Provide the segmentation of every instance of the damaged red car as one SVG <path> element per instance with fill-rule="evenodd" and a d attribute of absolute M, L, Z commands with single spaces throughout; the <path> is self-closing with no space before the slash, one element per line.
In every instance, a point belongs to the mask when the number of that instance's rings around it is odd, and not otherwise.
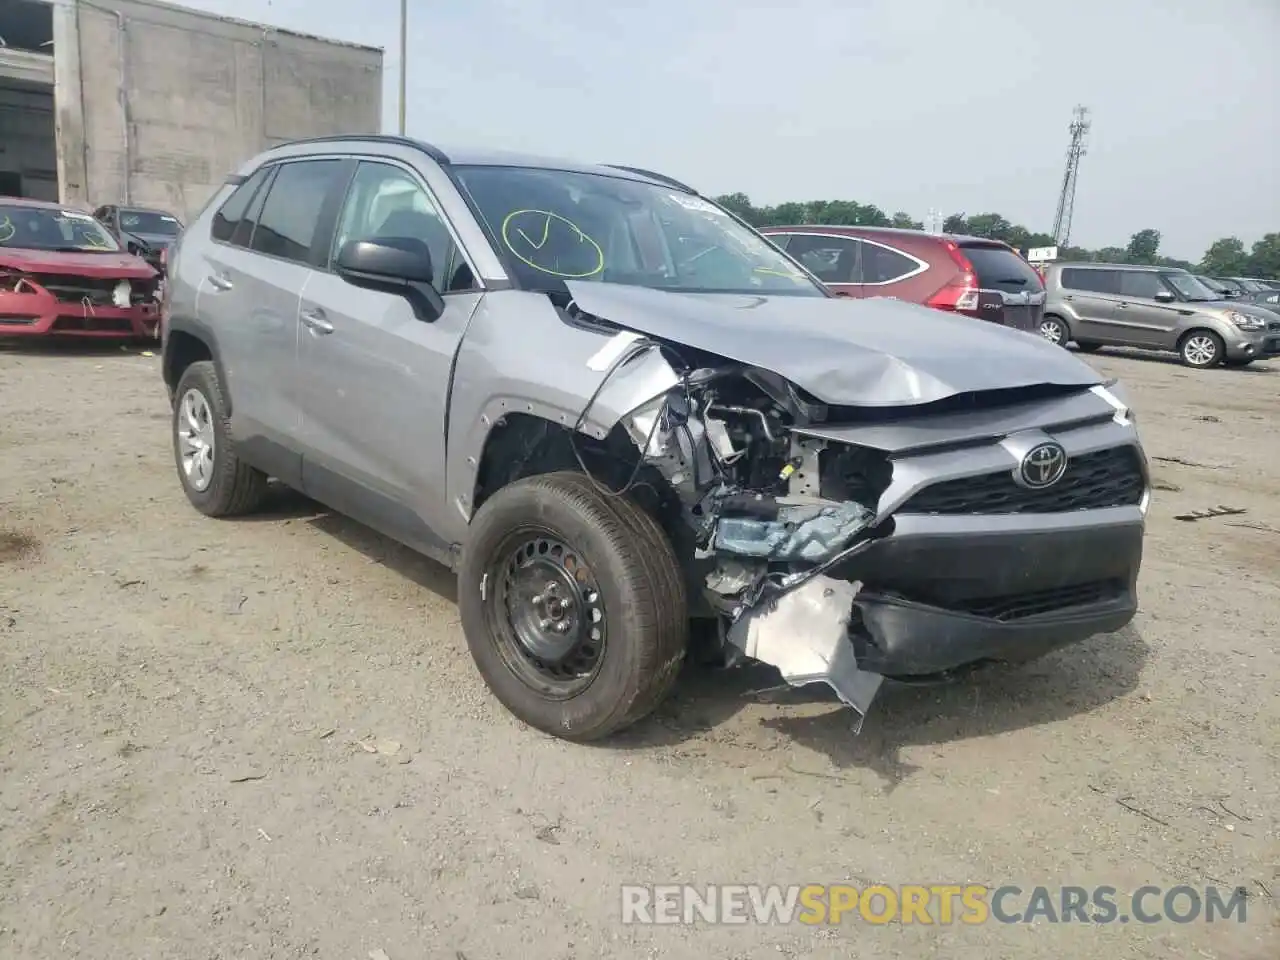
<path fill-rule="evenodd" d="M 112 338 L 156 338 L 160 319 L 160 277 L 156 270 L 143 260 L 123 250 L 109 231 L 89 214 L 47 202 L 0 197 L 0 336 L 62 336 Z"/>

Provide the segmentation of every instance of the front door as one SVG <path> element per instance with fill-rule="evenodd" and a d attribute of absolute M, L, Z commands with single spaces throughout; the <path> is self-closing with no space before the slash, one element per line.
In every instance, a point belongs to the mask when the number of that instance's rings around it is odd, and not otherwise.
<path fill-rule="evenodd" d="M 468 322 L 482 295 L 445 221 L 421 179 L 412 170 L 391 162 L 361 161 L 338 219 L 332 250 L 333 257 L 350 241 L 380 237 L 411 237 L 425 241 L 431 253 L 436 287 L 444 295 L 445 313 L 430 323 L 419 318 L 407 297 L 351 286 L 331 271 L 316 271 L 302 292 L 299 329 L 303 407 L 303 487 L 309 494 L 424 552 L 437 553 L 446 546 L 436 537 L 445 509 L 445 421 L 453 360 Z"/>
<path fill-rule="evenodd" d="M 1116 306 L 1113 322 L 1117 328 L 1117 335 L 1122 335 L 1127 343 L 1144 347 L 1172 349 L 1176 346 L 1178 324 L 1185 307 L 1177 300 L 1174 292 L 1156 271 L 1131 271 L 1120 272 L 1120 299 Z M 1165 301 L 1158 300 L 1157 296 L 1165 296 Z"/>

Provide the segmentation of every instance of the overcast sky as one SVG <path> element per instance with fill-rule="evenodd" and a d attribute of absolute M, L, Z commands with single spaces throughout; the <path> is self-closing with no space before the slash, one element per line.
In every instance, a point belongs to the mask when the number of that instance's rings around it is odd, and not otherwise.
<path fill-rule="evenodd" d="M 758 204 L 811 199 L 851 199 L 924 218 L 930 212 L 997 212 L 1032 229 L 1051 230 L 1063 168 L 1073 105 L 1090 106 L 1094 125 L 1080 173 L 1072 242 L 1091 247 L 1123 245 L 1136 230 L 1152 226 L 1163 232 L 1162 252 L 1196 261 L 1214 238 L 1234 234 L 1250 244 L 1265 232 L 1280 231 L 1280 0 L 1070 0 L 1066 2 L 919 0 L 659 0 L 614 4 L 576 0 L 409 0 L 408 134 L 442 142 L 503 146 L 576 159 L 646 166 L 690 182 L 706 194 L 744 191 Z M 399 0 L 188 0 L 188 5 L 242 18 L 385 48 L 384 129 L 394 132 L 397 122 Z"/>

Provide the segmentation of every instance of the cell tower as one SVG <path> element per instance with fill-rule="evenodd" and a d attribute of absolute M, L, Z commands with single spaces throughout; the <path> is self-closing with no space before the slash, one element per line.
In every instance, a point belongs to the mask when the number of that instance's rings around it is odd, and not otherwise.
<path fill-rule="evenodd" d="M 1067 155 L 1067 160 L 1054 222 L 1053 232 L 1057 246 L 1064 247 L 1068 245 L 1071 227 L 1080 159 L 1085 153 L 1085 138 L 1091 126 L 1088 107 L 1076 106 L 1073 112 L 1073 119 L 1069 129 L 1071 137 Z"/>

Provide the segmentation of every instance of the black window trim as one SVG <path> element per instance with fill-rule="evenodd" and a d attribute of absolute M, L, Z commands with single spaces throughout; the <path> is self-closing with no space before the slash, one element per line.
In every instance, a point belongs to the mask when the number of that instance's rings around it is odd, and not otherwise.
<path fill-rule="evenodd" d="M 1111 267 L 1107 267 L 1087 265 L 1064 267 L 1060 279 L 1060 286 L 1064 289 L 1088 295 L 1108 297 L 1121 297 L 1120 290 L 1119 275 L 1124 271 Z M 1116 291 L 1106 291 L 1068 285 L 1066 276 L 1068 272 L 1085 272 L 1097 274 L 1113 274 L 1116 278 Z"/>
<path fill-rule="evenodd" d="M 352 170 L 335 211 L 329 234 L 328 256 L 331 260 L 335 252 L 332 248 L 338 222 L 344 209 L 360 163 L 376 163 L 394 167 L 405 173 L 422 190 L 449 234 L 455 248 L 461 255 L 473 277 L 473 288 L 468 290 L 448 291 L 436 290 L 441 296 L 464 295 L 486 292 L 488 288 L 473 259 L 462 242 L 459 233 L 433 191 L 419 172 L 403 160 L 382 154 L 353 153 L 350 158 L 353 162 Z"/>
<path fill-rule="evenodd" d="M 269 200 L 269 190 L 278 178 L 280 168 L 289 163 L 328 161 L 338 161 L 340 166 L 334 183 L 330 188 L 321 204 L 312 241 L 306 259 L 298 260 L 254 249 L 252 243 L 258 224 L 256 220 L 249 240 L 250 247 L 237 247 L 255 255 L 265 257 L 274 261 L 324 272 L 330 272 L 327 266 L 317 266 L 317 252 L 326 248 L 320 244 L 326 227 L 325 218 L 335 196 L 345 194 L 345 178 L 349 178 L 352 166 L 350 157 L 343 155 L 324 154 L 294 156 L 273 160 L 265 166 L 275 167 L 259 189 L 268 189 L 267 200 Z M 327 231 L 331 242 L 332 226 L 330 221 Z M 256 198 L 256 194 L 250 201 L 250 207 Z"/>
<path fill-rule="evenodd" d="M 273 163 L 266 163 L 254 169 L 247 174 L 228 177 L 224 184 L 234 188 L 214 209 L 210 219 L 209 238 L 210 242 L 235 249 L 246 249 L 228 240 L 221 240 L 213 235 L 213 222 L 242 186 L 249 182 L 260 173 L 265 173 L 265 177 L 250 194 L 244 209 L 246 214 L 263 187 L 271 181 L 274 175 Z M 216 192 L 209 202 L 216 200 Z M 237 232 L 233 229 L 232 236 Z"/>
<path fill-rule="evenodd" d="M 339 182 L 326 198 L 322 207 L 308 262 L 293 260 L 214 238 L 210 229 L 209 238 L 211 242 L 268 258 L 283 263 L 306 267 L 325 273 L 332 273 L 332 245 L 337 224 L 359 162 L 363 161 L 387 163 L 406 171 L 421 187 L 437 212 L 472 273 L 475 288 L 465 291 L 440 292 L 442 296 L 486 292 L 490 288 L 477 269 L 473 258 L 462 242 L 455 227 L 424 178 L 410 165 L 399 158 L 384 154 L 351 151 L 343 154 L 301 154 L 271 159 L 245 174 L 232 174 L 225 182 L 238 188 L 263 170 L 268 168 L 268 175 L 254 192 L 245 208 L 246 214 L 260 191 L 271 186 L 280 166 L 287 163 L 326 160 L 346 161 L 349 165 L 347 171 L 339 174 Z M 323 266 L 315 265 L 317 250 L 323 250 Z M 215 216 L 234 194 L 234 189 L 214 212 Z M 326 241 L 323 246 L 319 246 L 322 230 Z"/>

